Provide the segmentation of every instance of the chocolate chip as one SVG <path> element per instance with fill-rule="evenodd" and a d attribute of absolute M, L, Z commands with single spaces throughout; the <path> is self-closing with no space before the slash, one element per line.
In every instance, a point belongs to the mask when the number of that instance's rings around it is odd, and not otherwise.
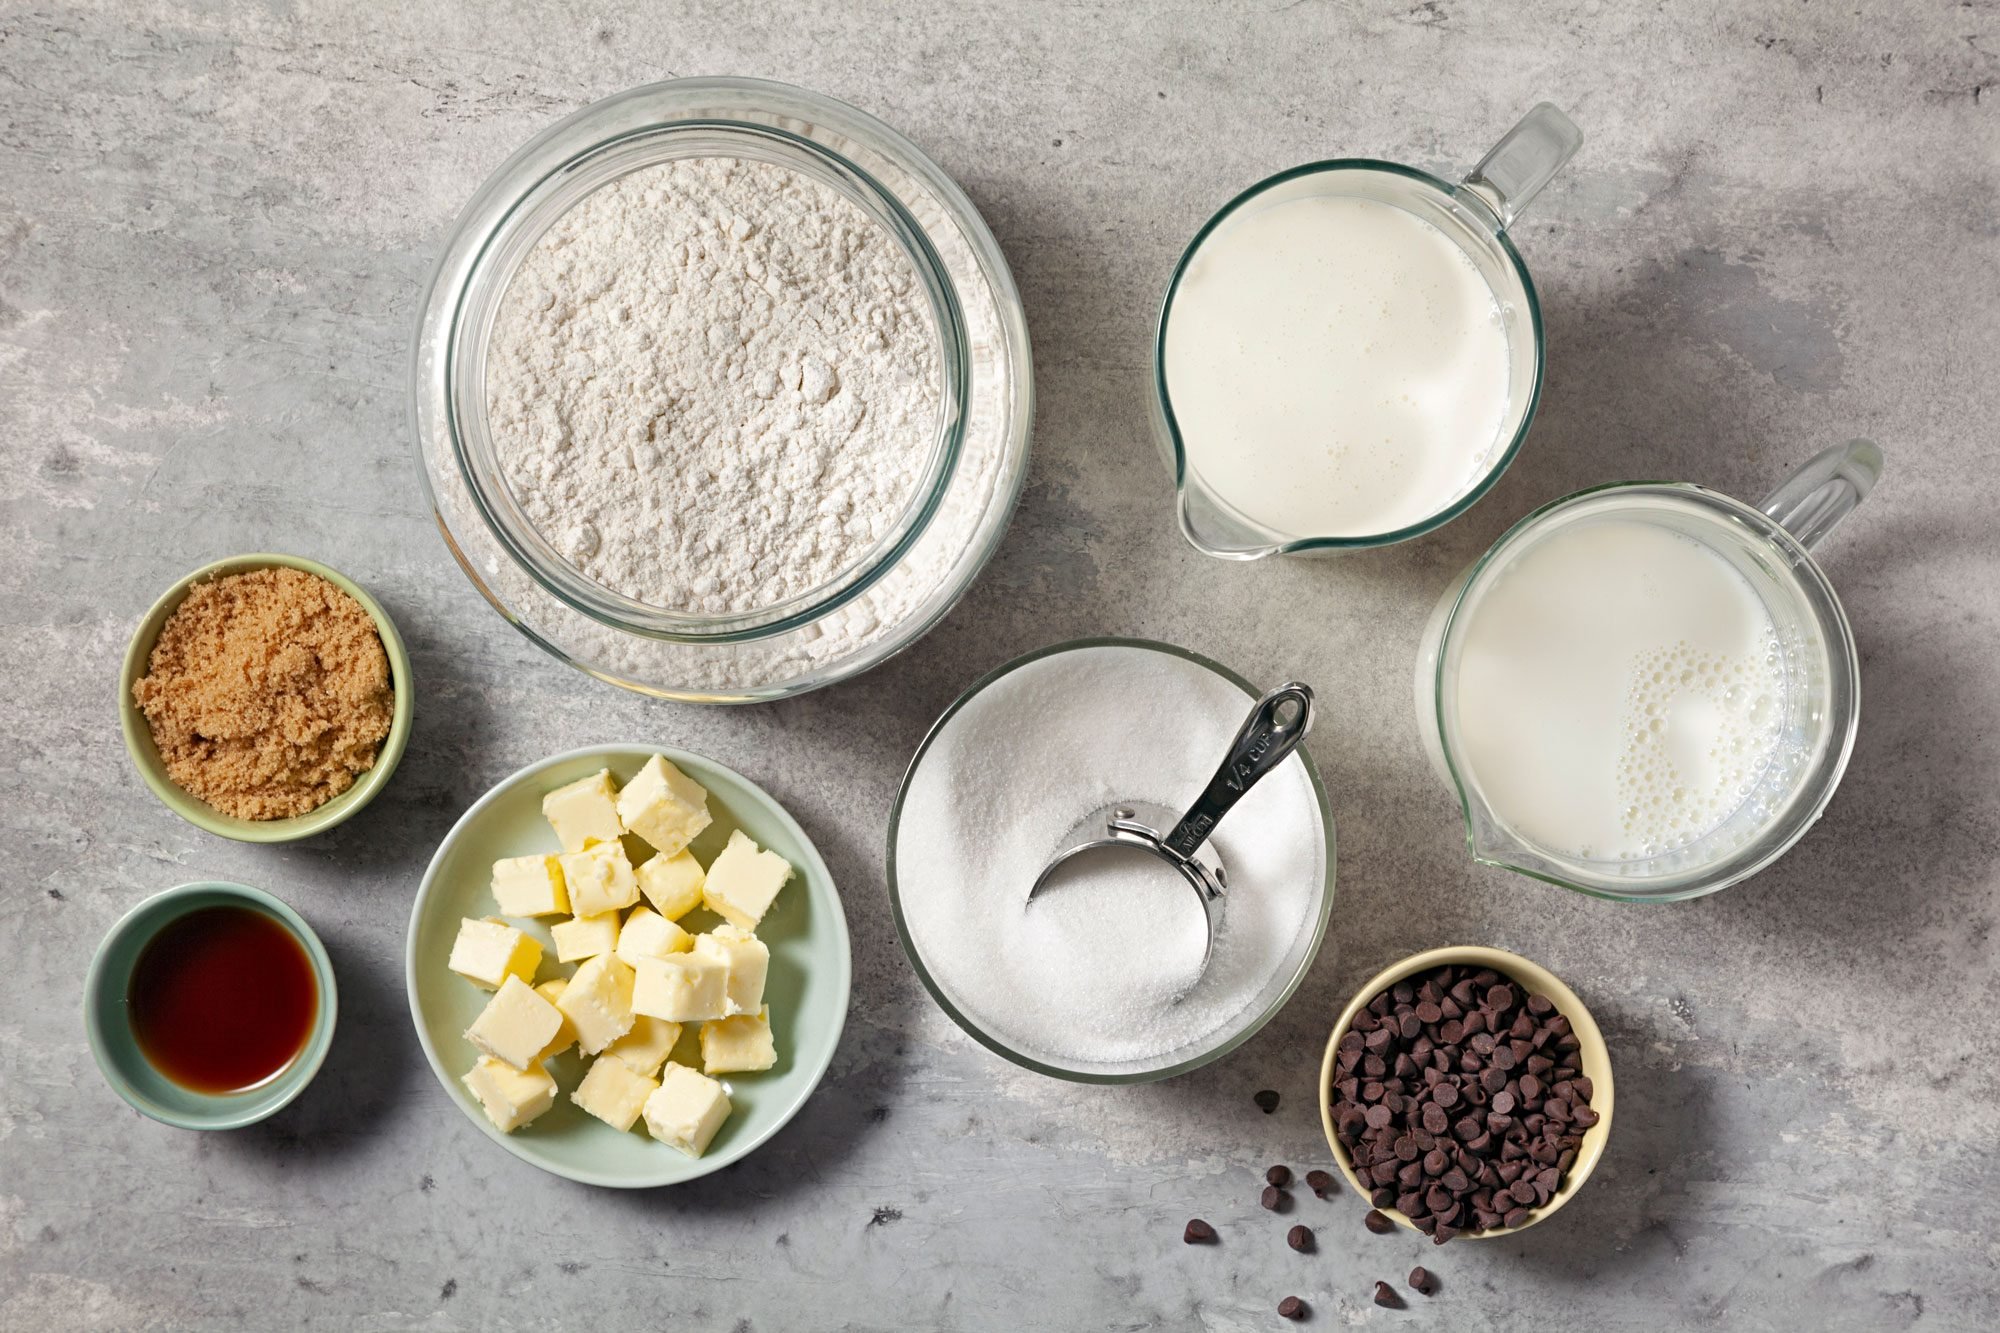
<path fill-rule="evenodd" d="M 1256 1105 L 1266 1114 L 1273 1113 L 1278 1107 L 1280 1100 L 1280 1094 L 1274 1090 L 1267 1089 L 1256 1092 L 1253 1098 Z"/>
<path fill-rule="evenodd" d="M 1292 1180 L 1292 1171 L 1285 1165 L 1273 1165 L 1266 1170 L 1265 1179 L 1269 1185 L 1281 1188 L 1288 1186 Z"/>
<path fill-rule="evenodd" d="M 1437 1289 L 1436 1277 L 1421 1265 L 1412 1269 L 1409 1275 L 1408 1284 L 1414 1290 L 1427 1297 L 1433 1295 Z"/>
<path fill-rule="evenodd" d="M 1281 1211 L 1286 1198 L 1284 1192 L 1275 1185 L 1265 1186 L 1259 1198 L 1261 1206 L 1270 1211 Z"/>
<path fill-rule="evenodd" d="M 1305 1225 L 1295 1225 L 1287 1232 L 1287 1244 L 1294 1250 L 1301 1253 L 1310 1253 L 1314 1247 L 1314 1233 Z"/>
<path fill-rule="evenodd" d="M 1217 1241 L 1217 1231 L 1206 1221 L 1197 1218 L 1188 1221 L 1184 1230 L 1184 1243 L 1192 1245 L 1211 1243 Z"/>
<path fill-rule="evenodd" d="M 1599 1121 L 1574 1052 L 1581 1044 L 1553 1002 L 1493 969 L 1443 967 L 1424 972 L 1371 997 L 1335 1044 L 1339 1077 L 1329 1089 L 1328 1115 L 1385 1229 L 1394 1225 L 1379 1212 L 1393 1203 L 1416 1228 L 1440 1244 L 1468 1230 L 1494 1228 L 1547 1203 L 1560 1191 L 1584 1132 Z"/>
<path fill-rule="evenodd" d="M 1387 1308 L 1399 1308 L 1403 1307 L 1403 1301 L 1393 1288 L 1388 1283 L 1381 1281 L 1376 1281 L 1373 1298 L 1375 1304 Z"/>
<path fill-rule="evenodd" d="M 1301 1299 L 1295 1296 L 1287 1296 L 1280 1301 L 1277 1306 L 1277 1311 L 1282 1317 L 1292 1320 L 1300 1320 L 1304 1318 L 1306 1313 L 1306 1306 Z"/>
<path fill-rule="evenodd" d="M 1318 1197 L 1324 1198 L 1334 1185 L 1333 1175 L 1323 1170 L 1315 1169 L 1307 1172 L 1304 1178 L 1307 1185 Z"/>
<path fill-rule="evenodd" d="M 1376 1209 L 1371 1209 L 1364 1217 L 1364 1224 L 1369 1231 L 1376 1234 L 1385 1234 L 1395 1229 L 1395 1223 L 1387 1215 Z"/>
<path fill-rule="evenodd" d="M 1517 1207 L 1505 1212 L 1503 1219 L 1503 1225 L 1508 1228 L 1518 1228 L 1527 1222 L 1529 1215 L 1526 1209 Z"/>

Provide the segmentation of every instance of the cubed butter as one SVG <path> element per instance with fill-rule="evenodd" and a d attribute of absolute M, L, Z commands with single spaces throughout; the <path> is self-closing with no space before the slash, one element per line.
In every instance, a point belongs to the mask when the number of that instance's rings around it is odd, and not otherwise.
<path fill-rule="evenodd" d="M 662 917 L 670 921 L 676 920 L 701 904 L 705 872 L 691 851 L 683 850 L 672 855 L 655 855 L 638 867 L 636 873 L 642 893 Z"/>
<path fill-rule="evenodd" d="M 540 942 L 512 925 L 500 920 L 463 918 L 448 960 L 449 969 L 487 989 L 496 991 L 510 974 L 531 983 L 541 960 L 542 948 Z"/>
<path fill-rule="evenodd" d="M 474 1048 L 515 1068 L 526 1070 L 534 1065 L 541 1050 L 554 1039 L 564 1019 L 557 1008 L 518 977 L 510 974 L 464 1035 Z"/>
<path fill-rule="evenodd" d="M 629 1131 L 642 1112 L 650 1096 L 660 1086 L 649 1075 L 638 1071 L 623 1060 L 605 1057 L 594 1060 L 570 1097 L 579 1107 L 621 1132 Z"/>
<path fill-rule="evenodd" d="M 559 862 L 555 856 L 535 855 L 504 859 L 495 862 L 492 871 L 491 888 L 500 912 L 509 916 L 532 917 L 567 913 L 570 909 Z"/>
<path fill-rule="evenodd" d="M 590 957 L 615 952 L 621 926 L 619 913 L 612 911 L 592 916 L 580 916 L 552 925 L 550 929 L 559 961 L 564 963 L 579 962 Z"/>
<path fill-rule="evenodd" d="M 733 831 L 727 845 L 706 871 L 702 898 L 710 909 L 745 931 L 753 931 L 793 872 L 792 866 L 776 853 L 761 849 L 740 830 Z"/>
<path fill-rule="evenodd" d="M 638 901 L 639 891 L 634 870 L 621 844 L 615 840 L 593 844 L 584 850 L 558 856 L 572 912 L 579 917 L 594 916 L 628 907 Z"/>
<path fill-rule="evenodd" d="M 544 798 L 542 808 L 545 817 L 556 833 L 565 852 L 581 852 L 592 840 L 615 843 L 622 833 L 617 804 L 618 788 L 606 769 L 548 793 Z"/>
<path fill-rule="evenodd" d="M 558 1006 L 560 1024 L 556 1033 L 535 1058 L 537 1064 L 557 1056 L 576 1043 L 577 1035 L 574 1025 L 566 1014 L 562 1014 Z M 555 978 L 543 982 L 533 987 L 537 993 L 554 1007 L 567 985 L 567 979 Z"/>
<path fill-rule="evenodd" d="M 621 925 L 616 951 L 623 960 L 636 967 L 638 959 L 645 957 L 661 957 L 689 950 L 693 946 L 695 937 L 650 908 L 642 906 L 633 909 Z"/>
<path fill-rule="evenodd" d="M 587 1055 L 595 1055 L 633 1027 L 634 975 L 632 969 L 613 954 L 600 954 L 589 959 L 573 974 L 557 1002 L 557 1008 L 570 1019 L 577 1032 L 579 1048 Z"/>
<path fill-rule="evenodd" d="M 641 958 L 637 966 L 632 1001 L 635 1012 L 683 1024 L 728 1016 L 727 964 L 711 956 L 680 952 L 663 958 Z"/>
<path fill-rule="evenodd" d="M 681 1024 L 645 1016 L 637 1016 L 631 1030 L 604 1049 L 602 1057 L 621 1059 L 641 1074 L 654 1076 L 679 1040 L 682 1030 Z"/>
<path fill-rule="evenodd" d="M 743 1014 L 704 1023 L 699 1035 L 704 1071 L 710 1075 L 728 1072 L 754 1072 L 771 1069 L 776 1063 L 774 1040 L 769 1021 L 769 1011 L 767 1007 L 754 1014 Z"/>
<path fill-rule="evenodd" d="M 730 1014 L 755 1014 L 762 1005 L 770 955 L 768 947 L 754 935 L 726 922 L 707 933 L 692 938 L 693 952 L 721 961 L 727 969 L 726 992 Z"/>
<path fill-rule="evenodd" d="M 686 1066 L 670 1063 L 663 1069 L 658 1089 L 650 1094 L 644 1106 L 645 1122 L 650 1135 L 694 1158 L 703 1154 L 732 1110 L 727 1094 L 720 1083 Z"/>
<path fill-rule="evenodd" d="M 538 1065 L 523 1072 L 489 1056 L 482 1056 L 464 1077 L 463 1082 L 479 1102 L 490 1121 L 503 1133 L 510 1133 L 541 1115 L 553 1105 L 557 1089 L 554 1078 Z"/>
<path fill-rule="evenodd" d="M 617 812 L 625 828 L 652 846 L 660 855 L 671 856 L 683 850 L 710 822 L 706 790 L 661 755 L 654 755 L 617 796 Z"/>

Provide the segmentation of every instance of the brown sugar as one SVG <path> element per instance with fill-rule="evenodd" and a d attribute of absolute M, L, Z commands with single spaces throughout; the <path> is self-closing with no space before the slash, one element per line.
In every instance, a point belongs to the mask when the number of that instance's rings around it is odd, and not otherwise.
<path fill-rule="evenodd" d="M 267 568 L 196 584 L 164 624 L 134 693 L 170 777 L 177 785 L 225 814 L 249 820 L 279 819 L 307 813 L 345 791 L 373 765 L 391 726 L 395 688 L 384 648 L 370 615 L 353 597 L 316 575 L 290 568 Z"/>

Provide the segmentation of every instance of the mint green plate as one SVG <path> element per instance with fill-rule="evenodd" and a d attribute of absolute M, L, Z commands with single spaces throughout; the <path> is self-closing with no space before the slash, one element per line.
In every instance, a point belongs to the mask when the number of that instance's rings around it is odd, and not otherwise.
<path fill-rule="evenodd" d="M 837 890 L 822 860 L 803 830 L 769 794 L 736 772 L 698 754 L 666 747 L 614 746 L 573 750 L 522 769 L 495 786 L 467 811 L 442 841 L 421 883 L 413 908 L 406 947 L 406 983 L 413 1019 L 426 1056 L 447 1094 L 474 1124 L 515 1156 L 560 1176 L 595 1186 L 638 1188 L 680 1183 L 720 1169 L 756 1149 L 794 1116 L 823 1077 L 843 1031 L 851 985 L 850 941 Z M 511 1135 L 498 1132 L 460 1080 L 477 1058 L 462 1036 L 490 995 L 447 969 L 447 959 L 462 918 L 497 914 L 489 888 L 491 863 L 502 858 L 561 850 L 540 809 L 545 793 L 606 767 L 623 784 L 655 753 L 664 755 L 707 789 L 713 822 L 692 845 L 699 860 L 708 864 L 737 828 L 790 862 L 797 871 L 757 930 L 772 952 L 767 992 L 778 1059 L 772 1071 L 723 1077 L 734 1109 L 704 1156 L 694 1160 L 646 1135 L 642 1121 L 623 1135 L 575 1106 L 569 1098 L 588 1062 L 573 1049 L 549 1063 L 560 1089 L 555 1107 Z M 538 981 L 571 974 L 575 967 L 558 963 L 543 920 L 512 919 L 545 945 Z M 696 1024 L 689 1024 L 672 1058 L 699 1068 Z M 682 921 L 691 930 L 707 929 L 718 919 L 699 908 Z"/>

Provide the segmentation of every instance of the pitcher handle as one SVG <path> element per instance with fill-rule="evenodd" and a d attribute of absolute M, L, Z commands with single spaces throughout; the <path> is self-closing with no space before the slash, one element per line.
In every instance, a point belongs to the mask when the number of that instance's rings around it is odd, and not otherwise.
<path fill-rule="evenodd" d="M 1794 472 L 1763 501 L 1760 508 L 1808 549 L 1815 547 L 1832 529 L 1864 500 L 1880 476 L 1884 462 L 1881 449 L 1871 441 L 1859 439 L 1825 449 Z"/>
<path fill-rule="evenodd" d="M 1517 216 L 1578 150 L 1584 138 L 1580 130 L 1561 109 L 1546 101 L 1535 106 L 1503 136 L 1462 181 L 1463 187 L 1477 195 L 1494 213 L 1504 231 Z"/>

